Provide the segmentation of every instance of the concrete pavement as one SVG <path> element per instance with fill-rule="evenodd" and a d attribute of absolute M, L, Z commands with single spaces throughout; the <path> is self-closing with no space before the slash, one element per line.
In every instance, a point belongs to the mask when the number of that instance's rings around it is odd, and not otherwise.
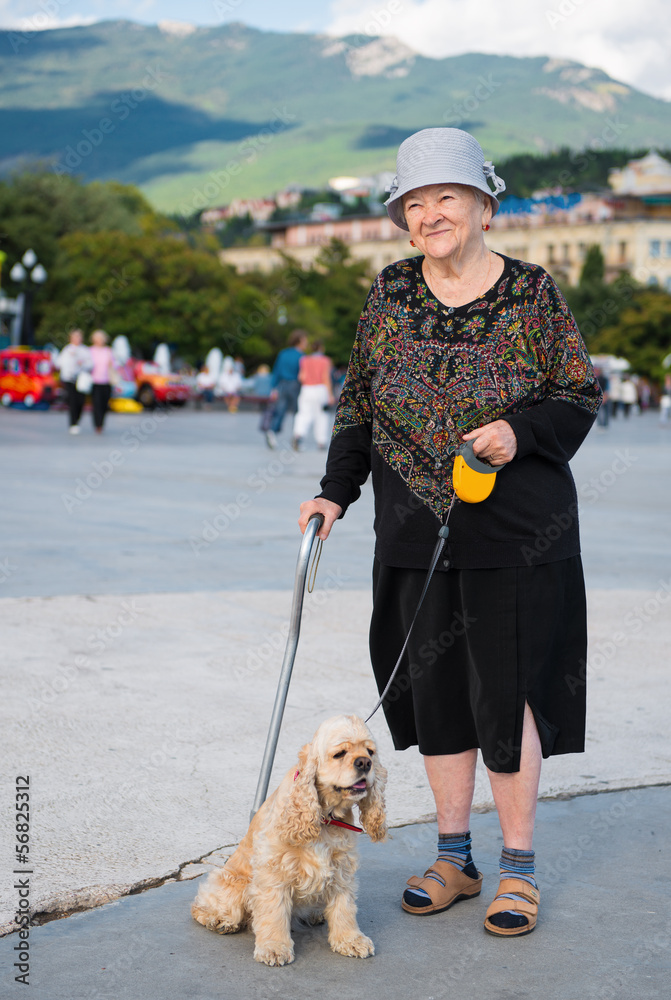
<path fill-rule="evenodd" d="M 671 923 L 669 905 L 668 831 L 671 817 L 668 787 L 646 789 L 539 803 L 537 833 L 538 875 L 543 895 L 538 926 L 533 934 L 516 940 L 496 940 L 482 930 L 485 910 L 498 885 L 497 862 L 501 841 L 494 812 L 472 818 L 477 862 L 485 877 L 481 896 L 426 919 L 405 914 L 398 903 L 407 875 L 424 870 L 435 850 L 435 823 L 392 830 L 388 843 L 373 845 L 362 838 L 359 901 L 359 925 L 374 941 L 377 955 L 366 960 L 344 958 L 329 951 L 325 928 L 295 927 L 296 961 L 285 968 L 268 968 L 253 962 L 253 940 L 249 932 L 219 937 L 192 921 L 188 911 L 195 892 L 194 883 L 177 882 L 32 930 L 30 992 L 12 981 L 14 934 L 0 941 L 0 972 L 3 998 L 29 996 L 37 1000 L 187 1000 L 269 1000 L 285 996 L 301 1000 L 369 1000 L 373 998 L 438 1000 L 667 1000 L 671 970 Z"/>
<path fill-rule="evenodd" d="M 265 450 L 253 414 L 157 413 L 130 418 L 112 414 L 104 437 L 65 435 L 63 414 L 0 412 L 0 457 L 4 470 L 0 584 L 3 762 L 3 842 L 10 843 L 14 776 L 30 772 L 33 816 L 31 901 L 36 911 L 58 913 L 119 897 L 116 903 L 31 930 L 35 956 L 32 995 L 48 997 L 263 997 L 286 991 L 307 998 L 330 982 L 344 987 L 323 995 L 369 996 L 376 980 L 391 997 L 532 996 L 656 997 L 669 962 L 668 863 L 656 846 L 668 819 L 668 788 L 671 770 L 667 715 L 671 637 L 668 502 L 671 485 L 671 437 L 650 414 L 591 434 L 573 464 L 582 499 L 582 530 L 590 613 L 588 753 L 552 759 L 544 767 L 538 837 L 539 877 L 549 899 L 537 932 L 525 942 L 494 942 L 478 929 L 495 881 L 500 836 L 493 812 L 474 816 L 478 864 L 490 877 L 479 903 L 466 903 L 425 923 L 400 912 L 397 899 L 407 876 L 431 862 L 435 829 L 413 823 L 431 814 L 431 796 L 416 752 L 393 753 L 380 715 L 372 725 L 390 772 L 388 811 L 397 827 L 387 845 L 363 845 L 361 913 L 378 945 L 378 957 L 362 964 L 331 955 L 320 930 L 302 931 L 293 970 L 265 970 L 252 963 L 249 935 L 220 939 L 191 923 L 187 908 L 196 887 L 179 880 L 124 899 L 130 890 L 198 875 L 197 859 L 223 860 L 246 828 L 282 656 L 299 537 L 295 525 L 297 504 L 316 490 L 324 454 Z M 315 594 L 308 601 L 276 768 L 279 774 L 322 719 L 341 710 L 367 714 L 375 700 L 366 653 L 372 512 L 367 492 L 325 546 Z M 9 930 L 17 896 L 10 876 L 2 879 L 0 922 Z M 480 811 L 490 808 L 487 780 L 480 774 L 475 798 Z M 631 842 L 641 854 L 642 880 L 630 870 Z M 0 957 L 12 955 L 16 934 L 0 941 Z M 609 789 L 611 793 L 563 800 L 563 796 Z M 580 991 L 566 992 L 580 966 Z M 588 837 L 576 858 L 576 831 Z M 452 971 L 442 969 L 442 949 L 448 951 Z M 9 966 L 2 978 L 15 990 Z"/>
<path fill-rule="evenodd" d="M 297 504 L 317 491 L 325 457 L 311 445 L 303 454 L 292 452 L 286 433 L 275 453 L 265 449 L 255 413 L 160 411 L 133 416 L 110 413 L 103 437 L 94 437 L 86 414 L 79 438 L 66 434 L 66 414 L 0 409 L 0 457 L 3 475 L 0 496 L 0 595 L 45 597 L 67 594 L 126 594 L 220 590 L 291 589 L 297 549 Z M 571 464 L 580 494 L 584 561 L 588 588 L 653 589 L 670 574 L 667 513 L 671 472 L 671 429 L 660 427 L 653 413 L 612 422 L 608 432 L 593 430 Z M 369 589 L 372 552 L 372 497 L 367 486 L 329 544 L 333 560 L 347 568 L 348 589 Z"/>

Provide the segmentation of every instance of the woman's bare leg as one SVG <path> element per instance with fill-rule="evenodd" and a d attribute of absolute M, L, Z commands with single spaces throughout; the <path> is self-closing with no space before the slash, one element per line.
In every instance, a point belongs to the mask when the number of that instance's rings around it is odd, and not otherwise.
<path fill-rule="evenodd" d="M 520 771 L 511 773 L 497 773 L 487 770 L 503 836 L 504 846 L 520 850 L 531 850 L 532 846 L 542 757 L 539 736 L 530 706 L 526 703 L 524 716 L 520 766 Z"/>
<path fill-rule="evenodd" d="M 449 755 L 424 756 L 424 762 L 427 775 L 435 800 L 439 833 L 466 832 L 470 827 L 470 815 L 475 783 L 475 772 L 477 757 L 477 748 L 457 754 Z"/>

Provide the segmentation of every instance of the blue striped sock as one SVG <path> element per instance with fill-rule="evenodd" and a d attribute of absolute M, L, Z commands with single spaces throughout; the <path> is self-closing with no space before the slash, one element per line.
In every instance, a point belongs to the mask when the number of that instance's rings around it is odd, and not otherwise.
<path fill-rule="evenodd" d="M 452 834 L 439 834 L 438 845 L 438 860 L 448 862 L 468 876 L 474 878 L 478 878 L 478 873 L 471 856 L 471 835 L 469 830 L 464 833 Z M 428 905 L 431 901 L 428 892 L 418 887 L 405 890 L 404 897 L 410 905 L 419 906 Z M 431 875 L 427 877 L 443 883 L 437 876 Z"/>
<path fill-rule="evenodd" d="M 500 860 L 500 874 L 503 879 L 507 876 L 528 882 L 533 888 L 538 888 L 535 879 L 535 852 L 531 850 L 527 851 L 507 848 L 504 845 Z M 514 901 L 523 899 L 520 895 L 513 893 L 502 893 L 501 898 L 510 899 L 513 904 L 509 910 L 502 911 L 489 918 L 491 923 L 499 927 L 506 928 L 523 927 L 528 921 L 527 917 L 515 911 Z"/>

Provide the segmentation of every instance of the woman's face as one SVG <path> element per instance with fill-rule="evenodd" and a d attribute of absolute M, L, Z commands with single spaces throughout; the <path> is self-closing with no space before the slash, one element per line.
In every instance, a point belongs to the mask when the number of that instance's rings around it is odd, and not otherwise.
<path fill-rule="evenodd" d="M 421 187 L 407 193 L 403 198 L 403 208 L 410 235 L 417 248 L 428 257 L 442 259 L 454 256 L 458 259 L 467 250 L 477 248 L 482 242 L 483 226 L 489 223 L 492 214 L 490 200 L 486 197 L 482 199 L 469 186 L 457 184 L 436 184 Z"/>

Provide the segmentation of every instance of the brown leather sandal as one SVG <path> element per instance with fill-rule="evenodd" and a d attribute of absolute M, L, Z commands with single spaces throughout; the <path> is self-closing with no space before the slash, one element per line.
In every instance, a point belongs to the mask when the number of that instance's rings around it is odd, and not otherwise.
<path fill-rule="evenodd" d="M 486 918 L 484 924 L 485 930 L 494 935 L 501 936 L 521 936 L 532 932 L 536 926 L 540 897 L 540 892 L 526 881 L 512 877 L 501 879 L 496 896 L 486 912 Z M 489 918 L 493 915 L 505 911 L 511 911 L 527 917 L 528 923 L 520 927 L 507 928 L 499 927 L 491 923 Z M 502 894 L 514 894 L 523 898 L 514 900 L 502 898 Z"/>
<path fill-rule="evenodd" d="M 421 915 L 442 912 L 458 901 L 480 896 L 483 875 L 478 871 L 478 878 L 474 879 L 466 875 L 452 864 L 439 859 L 425 872 L 423 877 L 412 876 L 406 883 L 412 888 L 422 888 L 430 897 L 431 903 L 423 907 L 409 905 L 403 898 L 401 906 L 407 912 Z"/>

